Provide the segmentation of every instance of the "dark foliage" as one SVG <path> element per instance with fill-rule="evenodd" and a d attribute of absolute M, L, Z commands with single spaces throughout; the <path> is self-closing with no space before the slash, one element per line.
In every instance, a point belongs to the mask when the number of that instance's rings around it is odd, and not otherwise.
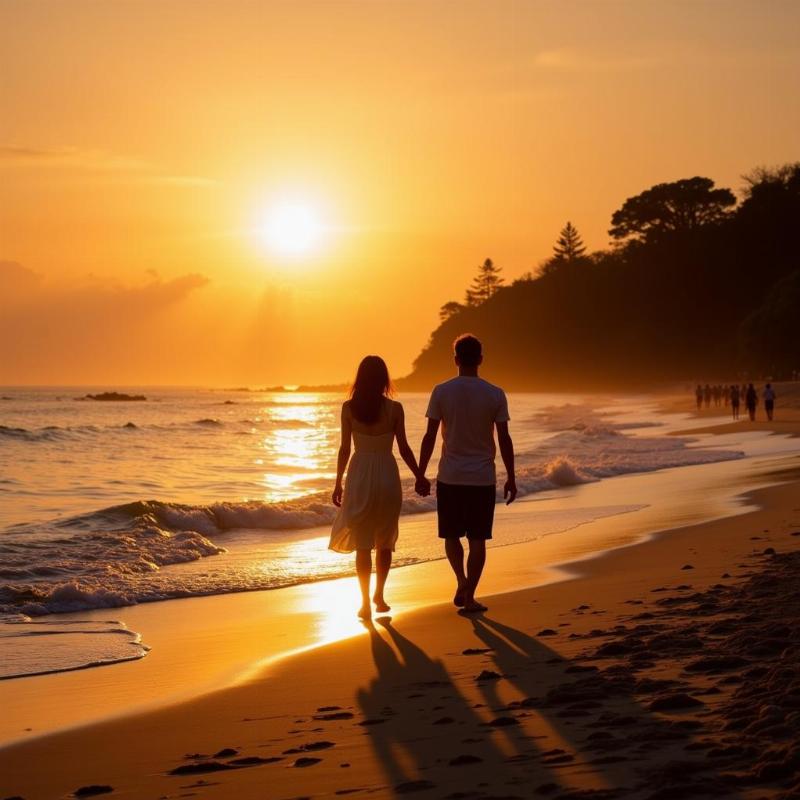
<path fill-rule="evenodd" d="M 732 376 L 742 372 L 779 378 L 800 367 L 800 336 L 796 335 L 800 313 L 800 163 L 773 170 L 759 170 L 749 175 L 741 204 L 733 211 L 734 196 L 704 177 L 662 184 L 626 201 L 613 218 L 613 225 L 625 242 L 608 251 L 574 257 L 571 268 L 544 269 L 542 274 L 499 287 L 479 305 L 457 307 L 445 318 L 415 362 L 413 373 L 401 382 L 404 388 L 424 388 L 452 373 L 452 342 L 457 335 L 468 330 L 483 340 L 487 376 L 515 389 L 574 387 L 607 388 L 706 376 Z"/>
<path fill-rule="evenodd" d="M 503 279 L 500 275 L 501 269 L 495 265 L 491 259 L 487 258 L 478 269 L 478 273 L 467 290 L 465 298 L 466 305 L 471 306 L 477 306 L 485 302 L 492 297 L 503 284 Z M 449 303 L 442 307 L 444 309 Z"/>
<path fill-rule="evenodd" d="M 730 190 L 714 188 L 714 181 L 701 176 L 669 183 L 659 184 L 625 201 L 623 205 L 612 217 L 612 227 L 608 234 L 618 240 L 633 237 L 641 241 L 657 240 L 671 233 L 690 231 L 725 220 L 737 200 Z"/>

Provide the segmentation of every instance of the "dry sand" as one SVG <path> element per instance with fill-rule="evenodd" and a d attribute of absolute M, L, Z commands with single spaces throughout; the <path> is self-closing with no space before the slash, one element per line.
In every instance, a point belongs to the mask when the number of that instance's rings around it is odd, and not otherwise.
<path fill-rule="evenodd" d="M 287 798 L 355 795 L 390 796 L 411 793 L 435 798 L 590 797 L 792 797 L 798 793 L 800 693 L 797 658 L 800 569 L 800 483 L 795 481 L 753 493 L 759 511 L 673 532 L 582 564 L 580 579 L 489 597 L 490 611 L 481 617 L 462 617 L 443 604 L 377 623 L 364 635 L 280 661 L 246 683 L 179 705 L 41 738 L 0 751 L 0 797 L 59 798 L 113 787 L 112 797 Z"/>

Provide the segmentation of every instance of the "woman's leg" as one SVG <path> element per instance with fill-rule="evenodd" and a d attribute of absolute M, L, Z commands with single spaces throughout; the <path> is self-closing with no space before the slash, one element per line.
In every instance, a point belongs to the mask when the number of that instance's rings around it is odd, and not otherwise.
<path fill-rule="evenodd" d="M 356 551 L 356 569 L 362 597 L 362 605 L 358 612 L 358 616 L 363 619 L 371 617 L 371 609 L 369 595 L 369 591 L 372 566 L 371 550 L 367 549 L 360 549 Z"/>
<path fill-rule="evenodd" d="M 392 561 L 392 551 L 389 549 L 378 549 L 376 555 L 376 587 L 373 599 L 375 603 L 377 612 L 386 612 L 390 610 L 390 606 L 385 602 L 384 595 L 384 589 Z"/>

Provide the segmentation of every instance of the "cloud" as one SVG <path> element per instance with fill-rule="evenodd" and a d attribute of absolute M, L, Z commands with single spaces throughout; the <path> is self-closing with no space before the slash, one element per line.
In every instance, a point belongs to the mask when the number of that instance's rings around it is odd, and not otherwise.
<path fill-rule="evenodd" d="M 216 180 L 202 176 L 165 174 L 154 165 L 144 160 L 101 150 L 87 149 L 73 147 L 43 148 L 9 145 L 0 145 L 0 168 L 55 169 L 79 171 L 117 177 L 121 176 L 131 181 L 181 186 L 200 186 L 217 184 Z"/>
<path fill-rule="evenodd" d="M 539 52 L 534 59 L 535 65 L 545 69 L 566 71 L 607 72 L 629 71 L 654 67 L 659 63 L 659 59 L 654 56 L 641 56 L 613 53 L 595 53 L 568 48 L 557 48 Z"/>
<path fill-rule="evenodd" d="M 2 261 L 0 265 L 0 383 L 33 382 L 71 382 L 72 376 L 100 374 L 157 373 L 161 369 L 162 379 L 177 372 L 183 359 L 197 347 L 197 332 L 188 322 L 186 301 L 209 282 L 205 275 L 187 274 L 165 280 L 151 275 L 140 285 L 127 285 L 92 277 L 80 283 L 53 284 L 16 262 Z M 181 335 L 183 339 L 180 354 L 172 343 Z"/>
<path fill-rule="evenodd" d="M 51 148 L 36 148 L 5 145 L 0 147 L 0 164 L 5 166 L 42 167 L 63 167 L 103 171 L 146 171 L 150 167 L 144 161 L 115 155 L 99 150 L 82 149 L 73 147 Z"/>
<path fill-rule="evenodd" d="M 21 309 L 27 314 L 45 313 L 68 317 L 70 309 L 80 309 L 80 313 L 92 316 L 120 315 L 124 318 L 137 314 L 153 311 L 181 302 L 193 292 L 207 285 L 209 281 L 205 275 L 190 273 L 163 281 L 154 270 L 147 270 L 147 281 L 138 285 L 129 285 L 113 279 L 106 279 L 91 275 L 84 279 L 58 284 L 50 284 L 39 274 L 15 261 L 0 261 L 0 310 L 9 315 Z"/>
<path fill-rule="evenodd" d="M 0 308 L 2 304 L 2 299 L 16 296 L 25 295 L 37 289 L 41 283 L 41 277 L 33 271 L 14 261 L 0 261 Z"/>

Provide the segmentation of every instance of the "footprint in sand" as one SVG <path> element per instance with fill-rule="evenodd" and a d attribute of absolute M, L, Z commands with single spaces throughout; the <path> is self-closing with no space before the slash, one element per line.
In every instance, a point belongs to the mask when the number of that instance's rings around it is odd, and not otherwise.
<path fill-rule="evenodd" d="M 469 754 L 462 754 L 448 761 L 449 766 L 459 766 L 480 763 L 484 760 L 480 757 Z"/>
<path fill-rule="evenodd" d="M 426 780 L 417 780 L 415 781 L 410 781 L 398 784 L 395 787 L 395 792 L 399 794 L 409 793 L 431 789 L 436 786 L 432 781 Z"/>
<path fill-rule="evenodd" d="M 649 709 L 652 711 L 661 711 L 684 710 L 704 706 L 703 702 L 685 693 L 674 693 L 676 694 L 667 695 L 657 698 L 650 703 Z"/>
<path fill-rule="evenodd" d="M 210 773 L 229 770 L 235 768 L 225 763 L 214 761 L 203 761 L 196 763 L 181 765 L 170 770 L 168 774 L 176 776 Z"/>
<path fill-rule="evenodd" d="M 296 760 L 291 766 L 297 768 L 302 768 L 309 767 L 321 762 L 322 760 L 321 758 L 311 757 L 301 757 Z"/>
<path fill-rule="evenodd" d="M 254 766 L 272 763 L 283 760 L 279 757 L 270 757 L 266 758 L 257 756 L 250 756 L 248 757 L 244 757 L 232 759 L 229 763 L 234 766 L 241 767 Z"/>
<path fill-rule="evenodd" d="M 288 749 L 283 751 L 284 754 L 296 754 L 304 752 L 312 752 L 327 749 L 335 746 L 335 742 L 325 741 L 318 741 L 316 742 L 310 742 L 294 748 Z"/>
<path fill-rule="evenodd" d="M 351 719 L 355 716 L 353 713 L 345 711 L 339 711 L 331 713 L 325 713 L 314 715 L 313 719 L 320 721 L 330 721 Z"/>
<path fill-rule="evenodd" d="M 485 724 L 491 727 L 506 727 L 510 726 L 519 725 L 519 720 L 513 717 L 502 716 L 497 718 L 496 718 Z"/>

